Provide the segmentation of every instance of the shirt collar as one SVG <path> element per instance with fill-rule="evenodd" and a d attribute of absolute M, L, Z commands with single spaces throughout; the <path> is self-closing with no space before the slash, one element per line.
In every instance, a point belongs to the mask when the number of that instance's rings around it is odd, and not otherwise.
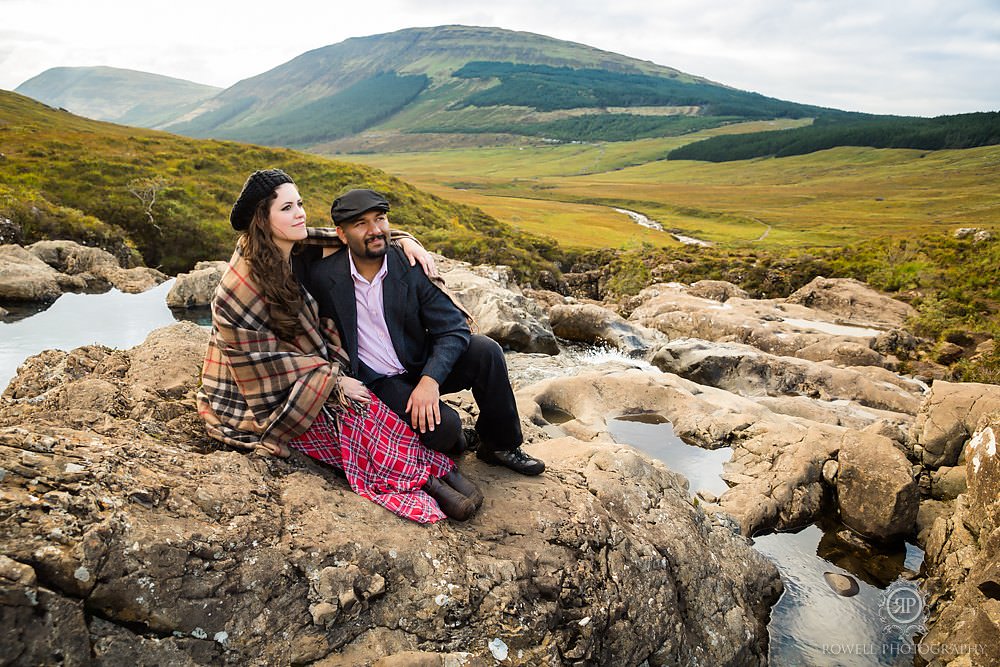
<path fill-rule="evenodd" d="M 383 257 L 383 261 L 380 269 L 370 282 L 363 277 L 357 270 L 350 251 L 348 251 L 348 256 L 351 276 L 355 282 L 360 281 L 369 284 L 375 284 L 382 280 L 387 274 L 387 255 Z"/>

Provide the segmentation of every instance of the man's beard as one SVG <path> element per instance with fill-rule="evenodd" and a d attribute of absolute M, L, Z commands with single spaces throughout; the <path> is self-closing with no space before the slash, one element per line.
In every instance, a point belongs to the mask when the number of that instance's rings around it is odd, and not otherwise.
<path fill-rule="evenodd" d="M 377 235 L 365 239 L 365 257 L 374 259 L 383 257 L 387 254 L 388 246 L 388 241 L 385 235 Z M 369 242 L 379 239 L 383 241 L 382 245 L 380 249 L 375 250 L 369 249 Z"/>

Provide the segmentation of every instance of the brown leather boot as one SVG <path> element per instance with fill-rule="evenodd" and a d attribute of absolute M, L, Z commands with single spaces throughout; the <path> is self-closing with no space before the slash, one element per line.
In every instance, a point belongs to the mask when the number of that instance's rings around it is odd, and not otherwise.
<path fill-rule="evenodd" d="M 451 471 L 441 479 L 457 491 L 471 500 L 477 510 L 482 505 L 484 498 L 483 494 L 476 484 L 460 473 L 457 467 L 453 467 Z"/>
<path fill-rule="evenodd" d="M 437 477 L 429 477 L 422 489 L 436 500 L 440 508 L 448 517 L 461 521 L 465 521 L 475 513 L 477 508 L 471 499 L 460 493 Z"/>

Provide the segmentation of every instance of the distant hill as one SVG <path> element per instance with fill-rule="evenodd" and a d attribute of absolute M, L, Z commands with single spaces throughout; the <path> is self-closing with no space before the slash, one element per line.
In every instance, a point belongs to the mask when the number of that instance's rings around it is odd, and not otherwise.
<path fill-rule="evenodd" d="M 218 94 L 223 89 L 189 81 L 138 71 L 108 67 L 56 67 L 48 70 L 19 85 L 14 91 L 55 107 L 63 108 L 85 117 L 141 127 L 154 127 L 177 117 L 201 102 Z"/>
<path fill-rule="evenodd" d="M 328 211 L 331 200 L 348 187 L 372 187 L 386 193 L 393 206 L 393 225 L 414 232 L 427 247 L 442 254 L 479 263 L 489 260 L 510 265 L 523 277 L 556 270 L 551 261 L 559 251 L 555 242 L 516 231 L 475 208 L 452 203 L 421 191 L 379 170 L 288 150 L 182 137 L 162 132 L 121 126 L 87 119 L 47 106 L 16 93 L 0 90 L 0 134 L 3 138 L 0 159 L 0 216 L 18 224 L 27 243 L 50 238 L 69 239 L 108 250 L 124 260 L 138 250 L 146 264 L 173 273 L 190 269 L 199 260 L 229 258 L 236 237 L 228 221 L 229 211 L 247 176 L 256 169 L 278 167 L 286 169 L 297 181 L 313 225 L 330 224 Z M 136 186 L 157 188 L 151 224 L 140 199 L 132 193 Z"/>

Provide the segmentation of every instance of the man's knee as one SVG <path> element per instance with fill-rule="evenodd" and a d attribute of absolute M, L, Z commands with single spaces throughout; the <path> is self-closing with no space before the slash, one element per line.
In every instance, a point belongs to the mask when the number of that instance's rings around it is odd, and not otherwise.
<path fill-rule="evenodd" d="M 454 410 L 442 405 L 441 414 L 441 423 L 436 425 L 434 431 L 428 431 L 418 434 L 422 443 L 429 448 L 446 454 L 454 451 L 459 446 L 459 440 L 462 435 L 462 425 L 460 416 Z"/>

